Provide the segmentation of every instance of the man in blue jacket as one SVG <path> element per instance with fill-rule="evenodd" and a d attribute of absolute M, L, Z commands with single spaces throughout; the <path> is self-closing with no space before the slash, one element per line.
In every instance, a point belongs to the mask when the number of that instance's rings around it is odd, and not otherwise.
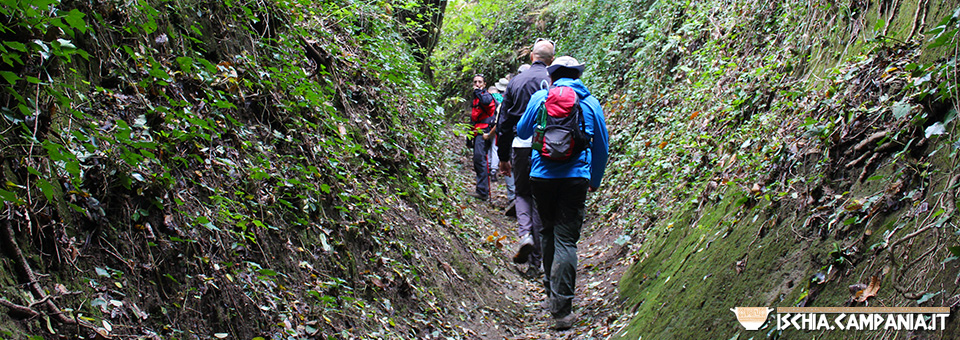
<path fill-rule="evenodd" d="M 580 79 L 585 66 L 572 57 L 564 56 L 555 59 L 547 69 L 554 86 L 566 86 L 572 88 L 578 95 L 584 122 L 584 131 L 592 141 L 579 156 L 562 162 L 545 159 L 536 151 L 532 153 L 530 177 L 534 200 L 543 226 L 542 233 L 543 262 L 545 273 L 545 286 L 550 300 L 555 329 L 561 330 L 571 328 L 577 317 L 572 312 L 572 301 L 574 297 L 577 265 L 577 246 L 584 218 L 586 194 L 596 190 L 600 186 L 608 156 L 608 137 L 603 112 L 599 102 L 587 89 Z M 521 138 L 527 138 L 533 135 L 540 106 L 546 101 L 548 90 L 544 89 L 534 93 L 517 126 L 517 135 Z"/>

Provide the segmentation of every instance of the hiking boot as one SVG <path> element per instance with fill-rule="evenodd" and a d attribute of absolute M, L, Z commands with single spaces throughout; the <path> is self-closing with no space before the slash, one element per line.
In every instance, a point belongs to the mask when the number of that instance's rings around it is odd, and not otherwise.
<path fill-rule="evenodd" d="M 538 279 L 543 273 L 542 272 L 539 267 L 540 266 L 535 266 L 531 264 L 530 264 L 527 269 L 525 273 L 525 274 L 529 279 L 534 280 Z"/>
<path fill-rule="evenodd" d="M 560 331 L 570 329 L 576 321 L 576 317 L 573 312 L 561 318 L 554 318 L 554 325 L 553 329 Z"/>
<path fill-rule="evenodd" d="M 515 201 L 511 201 L 506 210 L 505 211 L 505 216 L 510 217 L 516 217 L 516 208 Z"/>
<path fill-rule="evenodd" d="M 466 194 L 469 196 L 483 201 L 485 201 L 489 198 L 488 197 L 487 195 L 483 195 L 475 192 L 471 192 Z"/>
<path fill-rule="evenodd" d="M 533 238 L 530 234 L 526 234 L 528 235 L 523 236 L 520 242 L 517 252 L 513 258 L 513 263 L 520 264 L 528 262 L 529 256 L 534 250 L 534 242 Z"/>

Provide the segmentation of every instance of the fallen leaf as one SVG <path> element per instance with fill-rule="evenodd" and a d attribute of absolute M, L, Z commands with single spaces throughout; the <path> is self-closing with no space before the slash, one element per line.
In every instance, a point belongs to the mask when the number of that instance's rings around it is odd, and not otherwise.
<path fill-rule="evenodd" d="M 662 149 L 669 144 L 667 143 L 669 142 L 661 142 L 658 147 L 658 148 Z"/>
<path fill-rule="evenodd" d="M 857 211 L 863 208 L 863 203 L 858 200 L 854 199 L 852 202 L 844 207 L 845 210 L 850 212 Z"/>
<path fill-rule="evenodd" d="M 871 297 L 875 297 L 880 287 L 880 280 L 876 276 L 872 276 L 870 284 L 866 288 L 862 290 L 857 298 L 857 302 L 866 302 L 867 299 Z"/>

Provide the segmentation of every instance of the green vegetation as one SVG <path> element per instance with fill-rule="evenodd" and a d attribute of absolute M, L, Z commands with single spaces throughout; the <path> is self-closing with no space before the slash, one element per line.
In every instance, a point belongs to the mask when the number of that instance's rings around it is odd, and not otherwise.
<path fill-rule="evenodd" d="M 955 303 L 957 269 L 949 248 L 956 244 L 955 197 L 957 86 L 957 1 L 934 3 L 923 1 L 823 3 L 812 5 L 805 2 L 647 1 L 596 1 L 525 2 L 527 31 L 509 35 L 518 46 L 527 37 L 542 35 L 557 41 L 558 55 L 571 55 L 588 64 L 583 80 L 604 105 L 611 134 L 611 161 L 604 190 L 592 201 L 600 228 L 624 233 L 617 240 L 635 263 L 618 284 L 630 324 L 617 334 L 624 338 L 713 338 L 780 337 L 776 332 L 740 333 L 728 308 L 739 306 L 842 306 L 851 298 L 847 286 L 880 277 L 881 289 L 873 305 L 911 306 L 920 301 L 937 306 Z M 493 42 L 494 28 L 478 33 L 463 28 L 459 41 L 486 40 L 495 66 L 465 58 L 466 68 L 488 72 L 513 67 L 518 60 L 498 51 L 520 50 L 514 45 Z M 476 16 L 481 6 L 505 6 L 497 1 L 481 1 L 479 5 L 461 4 L 467 16 Z M 455 43 L 449 50 L 436 56 L 472 54 Z M 440 87 L 462 86 L 461 78 Z M 809 278 L 822 277 L 813 287 Z M 853 334 L 817 334 L 838 337 Z"/>
<path fill-rule="evenodd" d="M 443 126 L 461 122 L 468 81 L 475 73 L 486 73 L 489 82 L 515 71 L 538 36 L 555 40 L 558 52 L 588 63 L 584 81 L 603 104 L 611 134 L 611 158 L 603 189 L 591 198 L 591 232 L 613 234 L 609 253 L 632 263 L 617 285 L 623 306 L 603 324 L 621 338 L 903 337 L 892 332 L 800 334 L 741 330 L 728 309 L 739 306 L 861 306 L 848 287 L 877 281 L 881 290 L 865 300 L 873 306 L 949 306 L 957 304 L 960 246 L 956 220 L 958 129 L 959 1 L 802 2 L 543 0 L 229 1 L 222 2 L 149 0 L 129 2 L 4 1 L 0 9 L 0 198 L 1 338 L 109 337 L 123 334 L 151 338 L 463 338 L 517 336 L 516 301 L 505 302 L 495 279 L 503 235 L 480 232 L 485 208 L 459 202 L 459 144 Z M 956 337 L 956 323 L 942 337 Z"/>
<path fill-rule="evenodd" d="M 449 172 L 445 150 L 440 109 L 416 59 L 429 47 L 397 42 L 420 39 L 442 12 L 435 2 L 405 1 L 357 2 L 350 1 L 202 2 L 138 1 L 127 5 L 111 2 L 8 1 L 2 8 L 2 99 L 3 201 L 4 250 L 21 249 L 24 255 L 3 257 L 1 298 L 28 311 L 0 323 L 0 329 L 52 337 L 56 334 L 152 334 L 167 338 L 234 336 L 238 338 L 362 337 L 417 337 L 426 334 L 458 334 L 442 317 L 448 313 L 445 295 L 457 289 L 436 279 L 446 274 L 424 269 L 444 263 L 468 262 L 458 268 L 465 276 L 478 269 L 459 251 L 444 251 L 450 237 L 461 233 L 445 221 L 456 209 L 448 195 Z M 31 292 L 24 287 L 24 271 L 52 275 Z M 47 297 L 56 304 L 31 306 Z M 390 317 L 401 310 L 408 318 Z"/>

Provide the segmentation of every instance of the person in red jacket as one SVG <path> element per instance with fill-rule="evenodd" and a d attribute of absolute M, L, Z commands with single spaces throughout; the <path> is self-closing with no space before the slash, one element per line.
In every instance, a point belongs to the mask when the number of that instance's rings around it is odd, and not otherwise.
<path fill-rule="evenodd" d="M 474 151 L 473 158 L 474 168 L 476 175 L 476 191 L 467 195 L 483 200 L 487 200 L 490 194 L 489 174 L 489 160 L 487 156 L 489 152 L 493 138 L 489 132 L 493 127 L 495 123 L 495 112 L 496 104 L 491 94 L 487 92 L 483 74 L 477 74 L 473 79 L 473 98 L 471 104 L 471 123 L 474 127 L 473 138 L 473 147 Z"/>

